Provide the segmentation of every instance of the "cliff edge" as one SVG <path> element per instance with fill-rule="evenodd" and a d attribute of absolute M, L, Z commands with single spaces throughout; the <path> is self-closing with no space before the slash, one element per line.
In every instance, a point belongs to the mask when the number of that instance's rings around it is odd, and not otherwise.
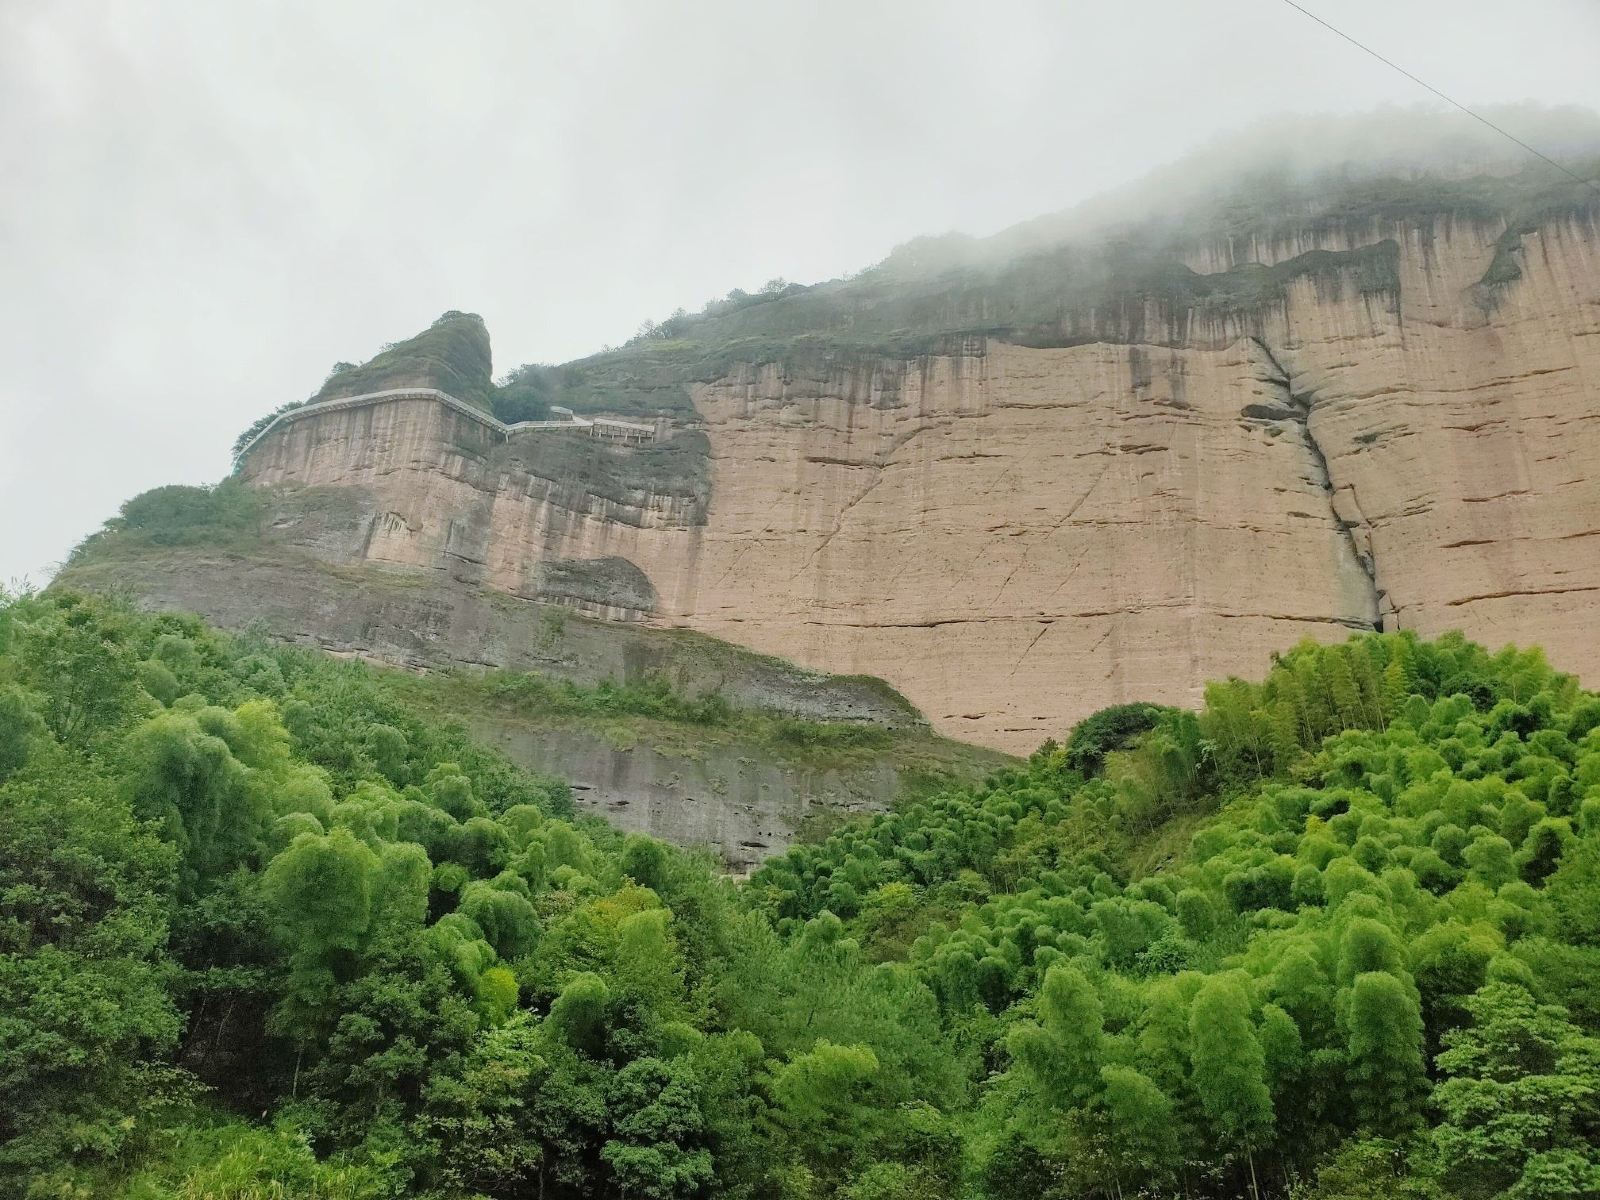
<path fill-rule="evenodd" d="M 462 593 L 513 596 L 612 621 L 697 630 L 825 672 L 882 676 L 906 694 L 943 734 L 1022 753 L 1097 708 L 1134 699 L 1193 705 L 1205 679 L 1261 673 L 1274 650 L 1359 629 L 1463 630 L 1477 641 L 1547 644 L 1585 679 L 1600 673 L 1600 639 L 1590 618 L 1600 572 L 1600 224 L 1593 190 L 1528 172 L 1310 182 L 1079 236 L 1039 222 L 990 240 L 924 239 L 851 280 L 730 300 L 667 323 L 620 351 L 560 367 L 517 371 L 520 404 L 651 424 L 650 438 L 622 445 L 567 428 L 505 430 L 429 397 L 395 397 L 302 414 L 262 435 L 241 461 L 238 478 L 270 499 L 263 519 L 277 540 L 329 568 L 378 568 Z M 445 379 L 375 362 L 335 374 L 320 400 Z M 407 653 L 433 660 L 503 664 L 508 654 L 446 633 Z M 293 619 L 345 623 L 364 601 L 354 588 Z M 197 593 L 219 588 L 176 579 L 165 600 L 229 620 Z M 495 387 L 461 399 L 492 414 Z"/>

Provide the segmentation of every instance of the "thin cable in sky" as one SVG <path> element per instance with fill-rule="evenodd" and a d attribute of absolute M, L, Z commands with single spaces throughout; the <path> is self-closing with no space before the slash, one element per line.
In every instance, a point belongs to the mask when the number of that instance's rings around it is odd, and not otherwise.
<path fill-rule="evenodd" d="M 1583 178 L 1558 162 L 1463 104 L 1455 100 L 1438 89 L 1292 0 L 1282 0 L 1289 6 L 1411 80 L 1548 164 L 1574 180 L 1600 193 L 1600 183 Z"/>

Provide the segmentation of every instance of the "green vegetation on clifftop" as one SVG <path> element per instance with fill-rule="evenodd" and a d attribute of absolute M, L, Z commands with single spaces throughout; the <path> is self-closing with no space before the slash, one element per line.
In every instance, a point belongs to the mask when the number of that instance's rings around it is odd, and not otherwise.
<path fill-rule="evenodd" d="M 380 353 L 364 364 L 338 363 L 311 403 L 400 387 L 434 387 L 467 402 L 488 409 L 493 388 L 490 337 L 481 316 L 454 311 L 441 315 L 425 330 L 411 338 L 385 347 Z"/>
<path fill-rule="evenodd" d="M 1516 255 L 1526 234 L 1566 219 L 1593 222 L 1600 207 L 1592 190 L 1537 166 L 1509 174 L 1318 175 L 1300 180 L 1281 174 L 1250 175 L 1176 212 L 1088 222 L 1072 212 L 1039 218 L 983 240 L 960 235 L 917 238 L 855 276 L 808 286 L 776 280 L 754 295 L 737 289 L 694 314 L 681 310 L 644 328 L 624 346 L 561 365 L 526 364 L 495 385 L 490 379 L 489 335 L 476 315 L 448 312 L 419 336 L 388 347 L 365 365 L 339 364 L 315 400 L 404 385 L 440 387 L 509 421 L 544 418 L 555 403 L 581 412 L 694 419 L 690 384 L 723 377 L 742 365 L 781 363 L 791 370 L 826 370 L 837 364 L 960 352 L 968 339 L 992 336 L 1047 348 L 1094 340 L 1165 344 L 1189 338 L 1199 322 L 1255 322 L 1283 304 L 1289 286 L 1305 278 L 1325 292 L 1391 299 L 1399 287 L 1397 236 L 1412 226 L 1426 238 L 1458 221 L 1504 231 L 1480 281 L 1485 305 L 1494 303 L 1493 290 L 1520 277 Z M 1279 248 L 1274 266 L 1244 260 L 1231 269 L 1200 273 L 1184 263 L 1192 251 L 1230 246 L 1246 257 L 1253 243 Z M 1281 254 L 1293 239 L 1332 238 L 1352 248 Z M 1592 178 L 1600 163 L 1578 162 L 1575 171 Z M 269 414 L 240 436 L 240 446 L 271 419 Z"/>
<path fill-rule="evenodd" d="M 1600 207 L 1592 191 L 1541 168 L 1510 174 L 1466 176 L 1250 177 L 1178 213 L 1084 226 L 1070 214 L 1040 218 L 984 240 L 957 235 L 915 239 L 854 277 L 810 286 L 789 285 L 709 303 L 701 313 L 675 313 L 620 349 L 545 371 L 551 388 L 575 409 L 647 412 L 668 408 L 690 411 L 686 383 L 724 376 L 738 364 L 782 363 L 793 370 L 852 360 L 901 359 L 960 350 L 966 337 L 993 336 L 1039 346 L 1061 346 L 1087 340 L 1169 342 L 1189 337 L 1195 321 L 1255 321 L 1282 304 L 1289 286 L 1302 278 L 1335 295 L 1346 287 L 1363 296 L 1391 298 L 1399 287 L 1397 238 L 1408 225 L 1430 235 L 1457 221 L 1505 229 L 1496 257 L 1486 266 L 1485 285 L 1516 279 L 1515 251 L 1523 235 L 1545 224 L 1573 219 L 1593 222 Z M 1275 266 L 1244 261 L 1232 269 L 1203 274 L 1184 264 L 1194 249 L 1232 246 L 1246 255 L 1252 243 L 1279 247 Z M 1292 239 L 1332 238 L 1346 240 L 1354 248 L 1282 255 Z M 1596 164 L 1576 164 L 1593 176 Z"/>

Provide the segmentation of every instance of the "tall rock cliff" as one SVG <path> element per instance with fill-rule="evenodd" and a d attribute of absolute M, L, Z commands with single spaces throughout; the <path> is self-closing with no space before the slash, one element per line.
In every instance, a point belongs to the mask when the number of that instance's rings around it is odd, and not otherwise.
<path fill-rule="evenodd" d="M 1542 645 L 1592 683 L 1600 673 L 1600 471 L 1600 228 L 1593 191 L 1530 173 L 1313 182 L 1222 199 L 1201 211 L 1084 235 L 1037 224 L 982 244 L 949 238 L 914 243 L 854 280 L 731 300 L 607 356 L 517 374 L 519 416 L 561 409 L 658 423 L 642 444 L 612 443 L 583 428 L 498 421 L 492 385 L 454 407 L 424 392 L 288 412 L 243 453 L 240 477 L 273 496 L 275 537 L 328 567 L 373 566 L 454 587 L 562 604 L 609 620 L 689 627 L 822 670 L 887 678 L 948 735 L 1022 752 L 1098 707 L 1130 699 L 1192 704 L 1205 679 L 1261 672 L 1270 654 L 1307 636 L 1330 639 L 1378 626 Z M 483 645 L 443 632 L 415 649 L 423 657 L 483 662 Z M 409 374 L 392 360 L 367 373 L 385 388 L 442 385 L 435 369 Z M 452 372 L 487 380 L 485 361 Z M 360 394 L 343 383 L 321 399 Z"/>

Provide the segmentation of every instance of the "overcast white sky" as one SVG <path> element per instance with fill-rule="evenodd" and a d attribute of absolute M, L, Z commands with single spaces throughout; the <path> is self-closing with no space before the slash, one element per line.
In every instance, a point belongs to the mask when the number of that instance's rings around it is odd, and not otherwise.
<path fill-rule="evenodd" d="M 126 498 L 156 484 L 220 479 L 234 435 L 259 414 L 313 391 L 336 359 L 360 360 L 453 307 L 482 312 L 494 338 L 497 372 L 525 361 L 562 361 L 626 339 L 642 320 L 780 275 L 807 283 L 857 269 L 917 233 L 993 231 L 1128 181 L 1225 131 L 1272 113 L 1359 111 L 1427 96 L 1277 0 L 808 1 L 606 2 L 295 0 L 0 0 L 0 580 L 36 580 Z M 1532 100 L 1600 106 L 1600 0 L 1305 0 L 1309 6 L 1457 98 L 1479 104 Z"/>

